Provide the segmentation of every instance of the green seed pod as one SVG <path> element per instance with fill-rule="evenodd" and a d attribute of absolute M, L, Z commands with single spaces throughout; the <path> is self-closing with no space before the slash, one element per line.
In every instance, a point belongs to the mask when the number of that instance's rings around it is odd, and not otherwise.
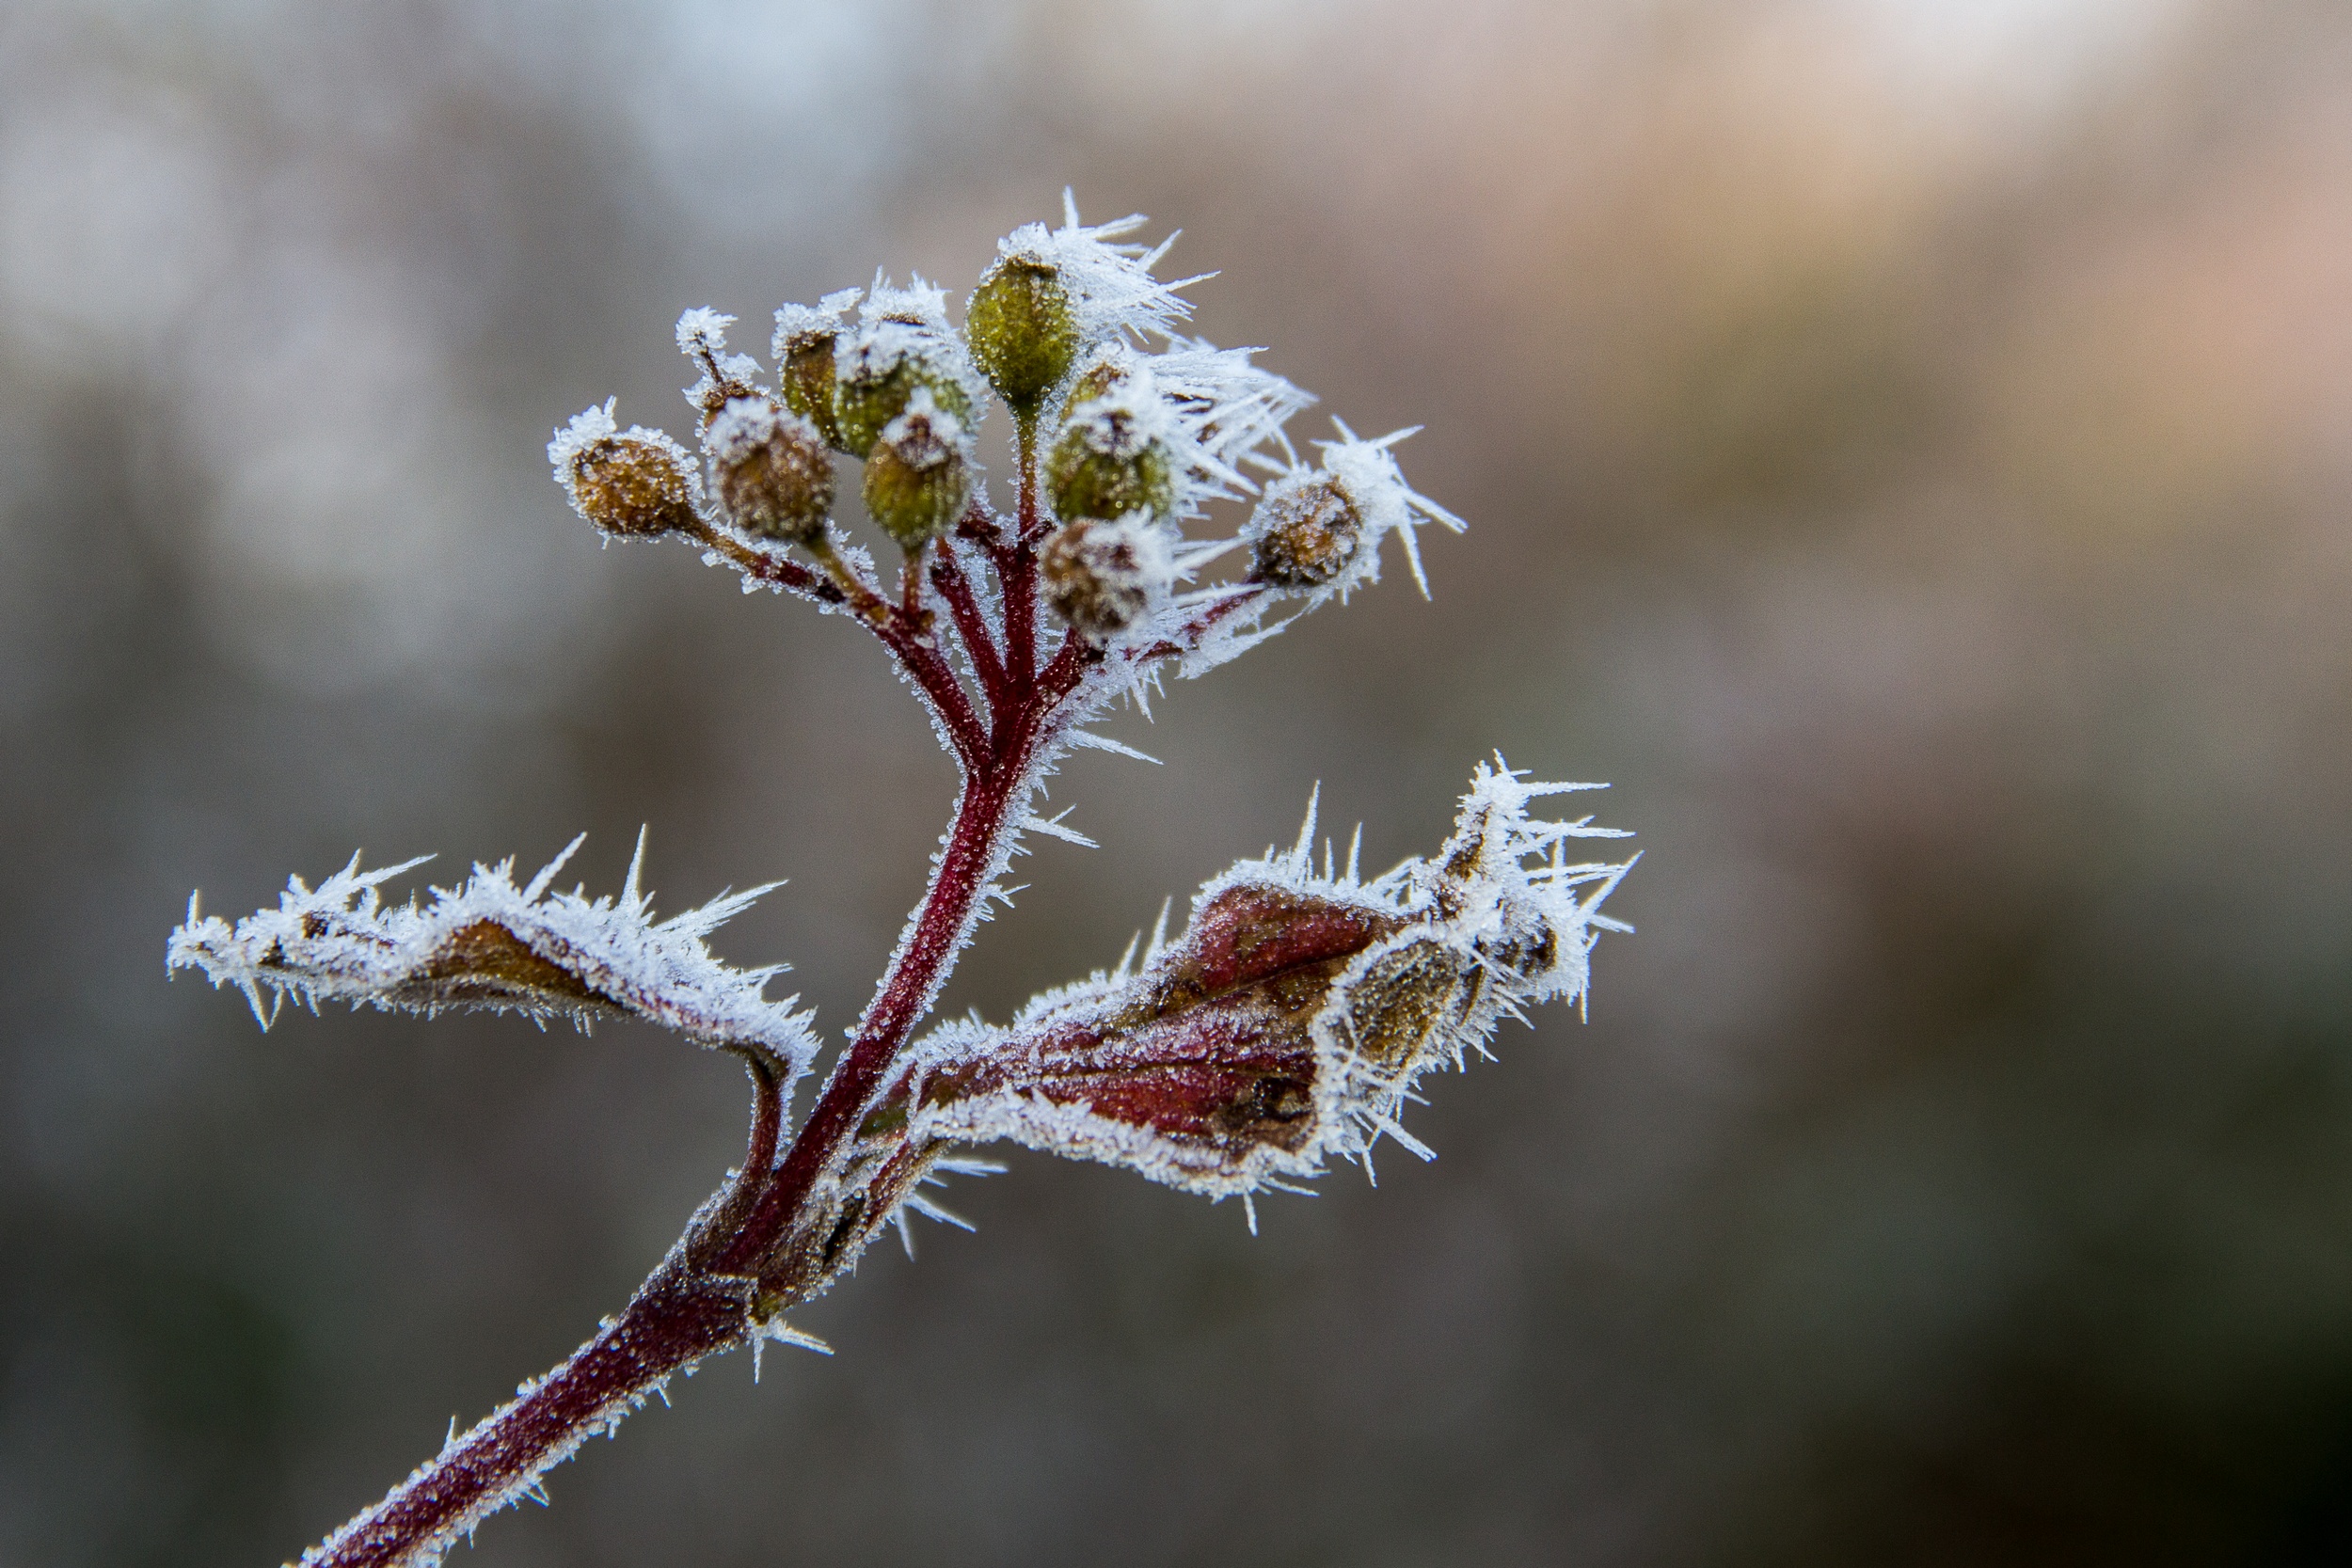
<path fill-rule="evenodd" d="M 834 334 L 806 334 L 791 341 L 781 362 L 779 388 L 787 407 L 810 422 L 827 445 L 841 450 L 841 438 L 834 404 L 835 376 Z"/>
<path fill-rule="evenodd" d="M 1074 407 L 1046 461 L 1046 477 L 1057 515 L 1065 520 L 1080 517 L 1113 519 L 1139 510 L 1165 518 L 1173 509 L 1175 486 L 1168 445 L 1155 430 L 1157 409 L 1126 395 L 1097 399 Z"/>
<path fill-rule="evenodd" d="M 695 508 L 700 490 L 687 453 L 666 434 L 638 426 L 622 433 L 616 429 L 608 404 L 575 417 L 548 446 L 556 478 L 564 485 L 577 511 L 602 531 L 615 536 L 652 537 L 692 527 L 698 520 Z"/>
<path fill-rule="evenodd" d="M 927 387 L 916 390 L 905 411 L 884 428 L 870 449 L 864 475 L 864 497 L 868 512 L 879 526 L 910 553 L 949 530 L 965 508 L 972 491 L 972 465 L 964 448 L 963 427 L 951 412 L 941 408 Z"/>
<path fill-rule="evenodd" d="M 1092 361 L 1080 371 L 1068 394 L 1065 406 L 1074 409 L 1089 402 L 1105 397 L 1124 387 L 1132 378 L 1131 351 L 1115 341 L 1104 345 Z"/>
<path fill-rule="evenodd" d="M 1165 538 L 1144 516 L 1135 515 L 1118 521 L 1080 518 L 1065 523 L 1047 538 L 1039 560 L 1044 599 L 1055 613 L 1083 637 L 1101 644 L 1137 625 L 1166 594 L 1173 578 L 1173 565 Z"/>
<path fill-rule="evenodd" d="M 831 459 L 813 421 L 780 408 L 763 396 L 729 401 L 704 437 L 709 464 L 711 492 L 731 521 L 745 531 L 792 544 L 811 545 L 822 536 L 833 506 L 834 488 Z"/>
<path fill-rule="evenodd" d="M 971 394 L 950 363 L 948 347 L 924 327 L 886 319 L 863 328 L 835 354 L 834 408 L 841 449 L 858 457 L 867 457 L 886 427 L 910 409 L 919 394 L 928 391 L 937 408 L 953 417 L 960 429 L 970 427 L 973 413 Z"/>
<path fill-rule="evenodd" d="M 1255 544 L 1251 579 L 1292 591 L 1312 590 L 1335 579 L 1354 560 L 1362 543 L 1362 516 L 1336 478 L 1321 474 L 1275 483 L 1261 501 L 1246 531 Z"/>
<path fill-rule="evenodd" d="M 851 289 L 826 295 L 816 308 L 790 303 L 776 309 L 771 352 L 778 368 L 779 393 L 787 408 L 812 421 L 828 446 L 843 451 L 835 409 L 835 365 L 837 341 L 844 334 L 844 315 L 859 297 L 862 291 Z"/>
<path fill-rule="evenodd" d="M 964 331 L 974 360 L 1007 404 L 1019 413 L 1031 412 L 1069 372 L 1081 340 L 1069 292 L 1057 268 L 1030 255 L 1003 256 L 987 273 L 970 298 Z"/>

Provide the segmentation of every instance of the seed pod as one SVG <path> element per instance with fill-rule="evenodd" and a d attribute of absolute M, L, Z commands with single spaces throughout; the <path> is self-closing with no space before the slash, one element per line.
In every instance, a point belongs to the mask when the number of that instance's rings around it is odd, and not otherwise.
<path fill-rule="evenodd" d="M 1081 338 L 1068 290 L 1057 267 L 1034 256 L 1015 254 L 999 259 L 973 293 L 966 314 L 965 335 L 975 362 L 1006 403 L 1017 412 L 1029 413 L 1068 374 Z"/>
<path fill-rule="evenodd" d="M 1173 508 L 1175 485 L 1169 445 L 1162 432 L 1166 413 L 1148 389 L 1130 388 L 1077 405 L 1070 414 L 1047 461 L 1047 481 L 1056 514 L 1061 518 L 1116 518 L 1136 511 L 1165 518 Z"/>
<path fill-rule="evenodd" d="M 841 449 L 855 456 L 867 457 L 888 425 L 911 409 L 917 396 L 928 392 L 936 408 L 953 417 L 961 430 L 972 424 L 972 396 L 956 371 L 952 349 L 926 327 L 886 318 L 861 327 L 835 344 L 834 406 Z"/>
<path fill-rule="evenodd" d="M 731 521 L 745 531 L 792 544 L 811 545 L 822 535 L 834 500 L 833 465 L 815 425 L 808 420 L 782 409 L 763 396 L 729 401 L 705 436 L 712 493 Z"/>
<path fill-rule="evenodd" d="M 1290 591 L 1309 591 L 1331 582 L 1350 565 L 1361 546 L 1363 528 L 1360 512 L 1339 482 L 1327 473 L 1283 480 L 1270 485 L 1245 531 L 1255 546 L 1251 579 Z"/>
<path fill-rule="evenodd" d="M 1093 359 L 1078 372 L 1068 394 L 1065 405 L 1073 409 L 1095 400 L 1106 397 L 1128 385 L 1134 376 L 1133 352 L 1124 344 L 1115 340 L 1099 347 Z"/>
<path fill-rule="evenodd" d="M 1116 522 L 1077 517 L 1048 537 L 1039 560 L 1044 595 L 1051 610 L 1078 634 L 1097 643 L 1107 642 L 1145 619 L 1156 602 L 1165 596 L 1174 573 L 1166 540 L 1145 516 L 1135 515 Z"/>
<path fill-rule="evenodd" d="M 780 390 L 788 409 L 811 421 L 829 447 L 842 448 L 834 399 L 834 334 L 806 334 L 793 341 L 780 364 Z"/>
<path fill-rule="evenodd" d="M 775 311 L 776 328 L 771 348 L 778 367 L 779 393 L 787 408 L 811 421 L 829 447 L 843 449 L 835 410 L 835 345 L 843 331 L 842 313 L 860 293 L 853 289 L 826 296 L 819 306 L 787 305 Z"/>
<path fill-rule="evenodd" d="M 616 430 L 610 403 L 576 416 L 547 449 L 558 481 L 564 485 L 577 512 L 602 531 L 615 536 L 652 537 L 692 527 L 700 487 L 687 453 L 668 435 L 643 427 Z"/>
<path fill-rule="evenodd" d="M 947 531 L 961 514 L 971 496 L 972 471 L 962 426 L 952 413 L 940 407 L 928 388 L 917 388 L 906 409 L 882 431 L 870 450 L 864 475 L 864 498 L 868 511 L 878 525 L 910 553 Z"/>

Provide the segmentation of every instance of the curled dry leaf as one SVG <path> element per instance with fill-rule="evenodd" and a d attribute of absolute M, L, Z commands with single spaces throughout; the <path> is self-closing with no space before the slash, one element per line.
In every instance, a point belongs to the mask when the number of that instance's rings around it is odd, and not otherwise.
<path fill-rule="evenodd" d="M 1384 1132 L 1426 1154 L 1397 1123 L 1401 1101 L 1420 1074 L 1483 1050 L 1500 1021 L 1533 1002 L 1581 996 L 1589 951 L 1599 930 L 1626 928 L 1597 911 L 1629 863 L 1569 863 L 1565 848 L 1571 838 L 1620 835 L 1589 824 L 1529 818 L 1529 799 L 1581 786 L 1531 784 L 1501 766 L 1479 769 L 1450 840 L 1434 861 L 1411 860 L 1369 883 L 1312 859 L 1313 812 L 1295 849 L 1239 863 L 1202 889 L 1182 939 L 1151 950 L 1142 962 L 1039 998 L 1008 1028 L 951 1023 L 927 1039 L 894 1092 L 918 1138 L 941 1142 L 1009 1139 L 1048 1151 L 1128 1166 L 1171 1185 L 1221 1197 L 1320 1175 L 1326 1157 L 1362 1158 Z"/>
<path fill-rule="evenodd" d="M 642 1017 L 708 1045 L 771 1053 L 787 1082 L 803 1071 L 816 1046 L 804 1015 L 763 997 L 764 986 L 783 966 L 737 971 L 714 958 L 702 939 L 769 889 L 734 894 L 660 923 L 640 885 L 643 845 L 620 899 L 548 891 L 553 877 L 579 846 L 579 839 L 523 888 L 513 881 L 511 862 L 481 866 L 461 889 L 434 889 L 430 904 L 383 905 L 379 885 L 421 862 L 362 872 L 358 859 L 313 889 L 294 878 L 278 907 L 230 922 L 199 914 L 192 898 L 189 920 L 171 935 L 168 968 L 200 968 L 214 983 L 240 986 L 266 1026 L 276 1009 L 263 1006 L 262 990 L 313 1006 L 322 998 L 427 1013 L 450 1007 L 478 1007 L 565 1017 L 583 1026 L 601 1018 Z"/>

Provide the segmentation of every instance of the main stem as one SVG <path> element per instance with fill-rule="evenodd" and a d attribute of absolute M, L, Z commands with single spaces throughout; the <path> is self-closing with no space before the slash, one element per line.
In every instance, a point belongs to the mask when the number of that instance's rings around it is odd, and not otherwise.
<path fill-rule="evenodd" d="M 765 1078 L 754 1116 L 753 1159 L 622 1309 L 570 1358 L 446 1447 L 386 1497 L 303 1556 L 301 1568 L 405 1568 L 434 1562 L 456 1539 L 536 1485 L 537 1478 L 597 1432 L 608 1432 L 675 1372 L 747 1341 L 759 1316 L 819 1290 L 826 1276 L 801 1268 L 777 1275 L 770 1259 L 850 1148 L 875 1092 L 945 983 L 964 942 L 1016 804 L 1025 793 L 1030 761 L 1057 707 L 1077 687 L 1085 661 L 1073 643 L 1041 672 L 1035 660 L 1037 507 L 1033 430 L 1023 430 L 1019 531 L 994 553 L 1003 595 L 1009 670 L 985 736 L 957 735 L 963 775 L 946 843 L 903 942 L 811 1116 L 779 1163 L 768 1163 L 780 1110 Z M 963 695 L 938 689 L 946 668 L 932 650 L 905 648 L 880 626 L 875 628 L 934 700 Z"/>

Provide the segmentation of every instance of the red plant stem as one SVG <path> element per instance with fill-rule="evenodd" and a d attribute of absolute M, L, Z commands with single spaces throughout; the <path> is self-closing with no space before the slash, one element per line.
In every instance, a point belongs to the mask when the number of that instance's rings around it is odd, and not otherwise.
<path fill-rule="evenodd" d="M 304 1568 L 406 1568 L 425 1561 L 519 1494 L 592 1433 L 609 1429 L 672 1374 L 748 1340 L 755 1316 L 771 1309 L 755 1276 L 856 1140 L 860 1125 L 964 945 L 1016 806 L 1026 799 L 1032 759 L 1052 732 L 1056 715 L 1105 656 L 1070 636 L 1041 671 L 1037 667 L 1038 586 L 1035 546 L 1046 525 L 1038 499 L 1034 424 L 1021 430 L 1020 513 L 1010 539 L 980 538 L 999 576 L 1005 649 L 1000 655 L 982 607 L 948 546 L 939 548 L 930 568 L 991 708 L 984 729 L 966 690 L 922 624 L 920 560 L 910 561 L 904 605 L 896 607 L 707 526 L 691 535 L 754 578 L 827 603 L 850 605 L 910 673 L 946 728 L 963 771 L 948 837 L 909 932 L 799 1135 L 777 1160 L 781 1104 L 772 1061 L 751 1059 L 756 1092 L 750 1147 L 739 1175 L 618 1314 L 571 1357 L 512 1403 L 485 1419 L 303 1559 Z M 1215 604 L 1185 630 L 1194 641 L 1255 595 Z M 1187 651 L 1162 644 L 1128 657 L 1141 662 Z"/>
<path fill-rule="evenodd" d="M 1002 657 L 975 593 L 952 549 L 943 545 L 930 571 L 988 703 L 992 717 L 1011 705 L 1007 672 Z"/>
<path fill-rule="evenodd" d="M 1023 416 L 1017 425 L 1019 484 L 1013 544 L 994 550 L 1005 607 L 1007 659 L 1013 686 L 1018 689 L 1027 689 L 1035 677 L 1037 596 L 1035 544 L 1044 526 L 1038 491 L 1036 415 Z"/>
<path fill-rule="evenodd" d="M 666 1377 L 745 1338 L 746 1291 L 741 1283 L 688 1272 L 675 1252 L 639 1290 L 624 1311 L 570 1358 L 516 1402 L 479 1424 L 376 1504 L 302 1557 L 302 1568 L 400 1568 L 433 1560 L 437 1553 L 532 1484 L 536 1476 L 628 1413 Z"/>
<path fill-rule="evenodd" d="M 513 1403 L 477 1424 L 377 1503 L 302 1558 L 303 1568 L 395 1568 L 425 1560 L 510 1500 L 601 1427 L 607 1432 L 671 1374 L 743 1342 L 750 1282 L 715 1275 L 696 1259 L 698 1234 L 691 1233 L 596 1337 Z M 707 1225 L 726 1226 L 771 1164 L 782 1121 L 781 1062 L 762 1049 L 742 1053 L 755 1086 L 753 1117 L 745 1163 Z"/>

